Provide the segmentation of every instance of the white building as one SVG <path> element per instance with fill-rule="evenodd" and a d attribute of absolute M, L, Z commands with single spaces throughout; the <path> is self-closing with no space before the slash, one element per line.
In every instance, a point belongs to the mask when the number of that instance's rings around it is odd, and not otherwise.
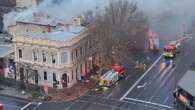
<path fill-rule="evenodd" d="M 15 59 L 17 71 L 17 77 L 16 75 L 17 80 L 20 80 L 22 76 L 26 80 L 28 79 L 29 82 L 34 84 L 43 85 L 47 82 L 50 87 L 53 87 L 53 84 L 57 82 L 59 83 L 58 86 L 59 89 L 67 87 L 71 87 L 73 85 L 79 80 L 81 79 L 81 76 L 86 76 L 86 75 L 92 67 L 92 60 L 89 54 L 88 49 L 88 36 L 86 28 L 79 26 L 70 25 L 56 26 L 40 24 L 21 22 L 17 22 L 16 25 L 9 26 L 9 31 L 13 36 L 14 47 L 15 55 Z"/>

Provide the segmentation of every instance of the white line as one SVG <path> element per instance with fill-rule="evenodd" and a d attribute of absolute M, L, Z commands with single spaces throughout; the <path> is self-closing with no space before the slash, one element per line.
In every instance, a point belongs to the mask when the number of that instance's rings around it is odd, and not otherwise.
<path fill-rule="evenodd" d="M 20 109 L 20 110 L 24 110 L 26 108 L 33 103 L 31 103 L 31 102 L 25 105 L 25 106 Z"/>
<path fill-rule="evenodd" d="M 143 103 L 150 104 L 158 106 L 167 108 L 172 109 L 173 107 L 161 104 L 151 102 L 147 101 L 140 100 L 131 98 L 127 98 L 127 96 L 125 99 L 139 102 Z"/>
<path fill-rule="evenodd" d="M 163 102 L 164 104 L 168 101 L 169 97 L 168 95 L 165 100 Z"/>
<path fill-rule="evenodd" d="M 158 59 L 154 62 L 146 72 L 140 77 L 128 91 L 120 98 L 120 102 L 121 101 L 133 90 L 136 86 L 147 74 L 156 64 L 161 58 L 162 56 L 161 54 Z"/>
<path fill-rule="evenodd" d="M 38 108 L 42 103 L 43 102 L 40 102 L 36 104 L 36 108 L 35 106 L 32 110 L 34 110 Z"/>
<path fill-rule="evenodd" d="M 106 98 L 110 98 L 112 95 L 113 97 L 113 95 L 112 91 Z"/>

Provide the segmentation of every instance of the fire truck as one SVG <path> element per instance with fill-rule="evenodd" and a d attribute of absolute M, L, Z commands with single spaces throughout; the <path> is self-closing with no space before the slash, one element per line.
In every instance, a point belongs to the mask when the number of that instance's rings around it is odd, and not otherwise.
<path fill-rule="evenodd" d="M 4 108 L 2 104 L 0 104 L 0 110 L 4 110 Z"/>
<path fill-rule="evenodd" d="M 185 37 L 178 39 L 178 40 L 170 42 L 169 44 L 164 47 L 163 55 L 164 57 L 164 61 L 161 66 L 161 70 L 163 70 L 165 67 L 170 66 L 174 66 L 175 62 L 175 60 L 174 60 L 176 56 L 176 54 L 180 52 L 181 44 L 184 40 L 189 38 L 191 37 Z"/>
<path fill-rule="evenodd" d="M 159 51 L 159 39 L 157 35 L 157 33 L 150 31 L 147 33 L 147 35 L 149 43 L 149 50 L 154 51 Z"/>
<path fill-rule="evenodd" d="M 112 86 L 118 81 L 122 78 L 124 77 L 124 73 L 125 73 L 124 69 L 121 65 L 117 64 L 115 64 L 112 69 L 108 71 L 100 77 L 99 84 L 99 86 L 111 87 Z"/>

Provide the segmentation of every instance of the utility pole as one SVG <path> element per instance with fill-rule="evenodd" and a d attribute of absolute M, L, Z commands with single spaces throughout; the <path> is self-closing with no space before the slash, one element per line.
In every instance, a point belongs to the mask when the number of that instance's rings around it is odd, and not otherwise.
<path fill-rule="evenodd" d="M 186 37 L 186 24 L 184 22 L 183 27 L 183 37 Z"/>

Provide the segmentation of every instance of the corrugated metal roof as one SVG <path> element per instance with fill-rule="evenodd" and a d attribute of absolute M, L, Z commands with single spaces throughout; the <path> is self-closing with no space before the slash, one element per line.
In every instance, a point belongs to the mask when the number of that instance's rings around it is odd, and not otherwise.
<path fill-rule="evenodd" d="M 192 71 L 190 70 L 186 72 L 186 73 L 179 82 L 178 85 L 178 86 L 193 96 L 195 96 L 195 71 Z"/>

